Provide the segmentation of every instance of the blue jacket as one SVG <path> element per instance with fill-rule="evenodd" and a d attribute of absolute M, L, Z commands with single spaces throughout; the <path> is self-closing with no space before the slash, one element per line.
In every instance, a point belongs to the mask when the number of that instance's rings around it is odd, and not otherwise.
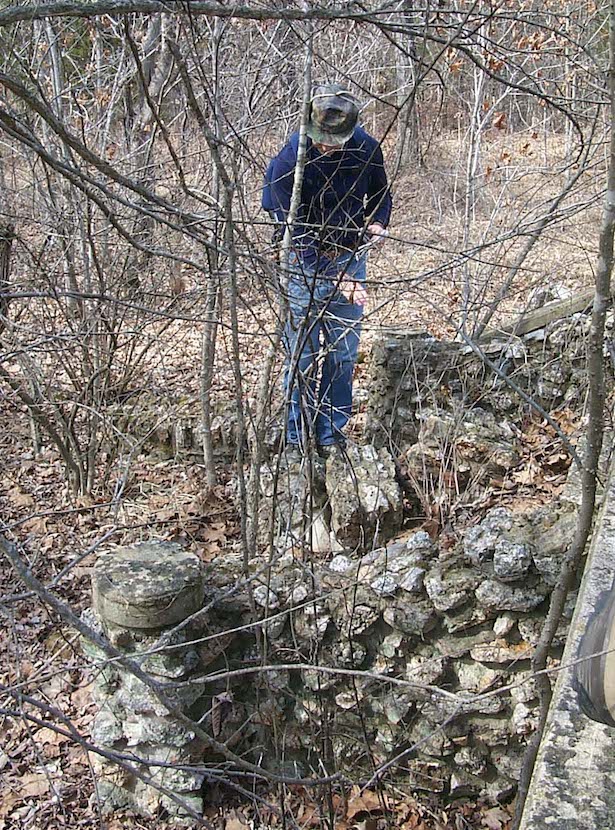
<path fill-rule="evenodd" d="M 300 205 L 293 235 L 294 248 L 305 265 L 329 271 L 330 261 L 325 254 L 354 250 L 362 240 L 362 235 L 367 223 L 376 222 L 386 227 L 390 218 L 392 202 L 379 143 L 358 126 L 353 135 L 340 150 L 326 156 L 319 153 L 308 138 L 307 156 Z M 270 163 L 266 173 L 261 205 L 281 223 L 285 222 L 290 206 L 299 137 L 295 132 L 281 151 Z"/>

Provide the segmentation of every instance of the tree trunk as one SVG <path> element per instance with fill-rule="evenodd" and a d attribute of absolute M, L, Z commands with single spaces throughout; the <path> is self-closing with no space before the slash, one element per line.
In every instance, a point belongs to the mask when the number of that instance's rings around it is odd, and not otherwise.
<path fill-rule="evenodd" d="M 6 320 L 8 313 L 9 300 L 7 295 L 10 287 L 10 263 L 12 243 L 14 237 L 13 226 L 9 225 L 0 228 L 0 335 L 6 326 Z"/>

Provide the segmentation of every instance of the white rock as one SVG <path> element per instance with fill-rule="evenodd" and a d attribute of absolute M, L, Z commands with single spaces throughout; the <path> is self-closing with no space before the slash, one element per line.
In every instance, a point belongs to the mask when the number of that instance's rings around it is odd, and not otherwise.
<path fill-rule="evenodd" d="M 297 585 L 293 590 L 290 597 L 292 605 L 297 605 L 303 602 L 307 598 L 309 593 L 307 587 L 304 585 Z"/>
<path fill-rule="evenodd" d="M 390 596 L 394 594 L 399 587 L 399 583 L 396 577 L 390 573 L 385 573 L 375 579 L 370 586 L 374 592 L 381 596 Z"/>
<path fill-rule="evenodd" d="M 420 593 L 423 587 L 425 573 L 425 569 L 418 567 L 412 567 L 407 572 L 399 584 L 399 587 L 408 592 L 413 593 Z"/>
<path fill-rule="evenodd" d="M 264 585 L 257 585 L 253 591 L 254 600 L 257 605 L 263 608 L 275 609 L 279 607 L 279 600 L 275 592 Z"/>
<path fill-rule="evenodd" d="M 515 618 L 508 614 L 505 614 L 498 617 L 495 621 L 493 626 L 493 630 L 497 637 L 503 637 L 510 632 L 515 623 Z"/>
<path fill-rule="evenodd" d="M 329 569 L 335 572 L 339 573 L 343 573 L 349 570 L 352 566 L 352 561 L 346 556 L 342 554 L 338 554 L 333 558 L 329 564 Z"/>
<path fill-rule="evenodd" d="M 511 719 L 511 725 L 513 732 L 519 735 L 528 734 L 536 730 L 537 725 L 537 719 L 531 709 L 525 703 L 519 703 L 514 707 Z"/>

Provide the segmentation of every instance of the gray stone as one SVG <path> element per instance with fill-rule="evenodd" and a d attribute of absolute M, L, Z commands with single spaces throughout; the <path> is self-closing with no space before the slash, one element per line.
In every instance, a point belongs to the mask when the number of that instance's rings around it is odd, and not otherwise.
<path fill-rule="evenodd" d="M 496 619 L 493 625 L 494 634 L 498 637 L 502 637 L 507 635 L 511 631 L 515 624 L 516 620 L 514 617 L 509 614 L 503 614 Z"/>
<path fill-rule="evenodd" d="M 332 688 L 336 685 L 336 677 L 331 674 L 327 674 L 310 669 L 301 670 L 301 676 L 306 687 L 316 692 L 322 692 Z"/>
<path fill-rule="evenodd" d="M 507 531 L 511 529 L 514 520 L 512 512 L 505 508 L 495 508 L 489 511 L 481 523 L 468 529 L 463 537 L 463 547 L 466 555 L 473 563 L 478 564 L 493 557 L 498 540 L 504 537 Z"/>
<path fill-rule="evenodd" d="M 370 585 L 371 589 L 379 596 L 390 596 L 394 595 L 400 586 L 397 578 L 392 573 L 386 573 L 377 577 Z"/>
<path fill-rule="evenodd" d="M 396 726 L 404 720 L 413 706 L 413 701 L 410 695 L 400 692 L 395 691 L 386 695 L 382 702 L 382 711 L 386 719 L 391 725 Z"/>
<path fill-rule="evenodd" d="M 494 637 L 492 630 L 487 629 L 468 635 L 453 635 L 441 637 L 436 641 L 436 645 L 439 651 L 445 656 L 452 658 L 459 658 L 469 653 L 471 649 L 479 645 L 493 641 Z"/>
<path fill-rule="evenodd" d="M 419 718 L 409 733 L 408 740 L 411 744 L 414 751 L 422 755 L 426 755 L 441 758 L 446 755 L 451 754 L 454 750 L 454 746 L 443 730 L 422 718 Z"/>
<path fill-rule="evenodd" d="M 358 690 L 356 691 L 347 691 L 338 693 L 335 698 L 336 705 L 340 708 L 344 710 L 358 709 L 362 705 L 363 697 L 362 691 Z"/>
<path fill-rule="evenodd" d="M 416 655 L 412 656 L 406 664 L 405 677 L 409 682 L 428 686 L 436 685 L 444 675 L 448 666 L 447 660 L 439 655 L 435 654 L 431 656 Z"/>
<path fill-rule="evenodd" d="M 510 690 L 511 699 L 516 703 L 528 703 L 531 701 L 536 700 L 538 696 L 538 692 L 535 679 L 531 672 L 516 672 L 514 676 L 510 678 L 509 682 L 514 684 Z"/>
<path fill-rule="evenodd" d="M 406 547 L 407 551 L 419 556 L 421 560 L 426 560 L 432 557 L 436 552 L 436 548 L 429 534 L 425 531 L 417 531 L 409 536 L 406 542 Z"/>
<path fill-rule="evenodd" d="M 463 486 L 464 481 L 472 481 L 474 486 L 515 466 L 520 458 L 515 446 L 516 438 L 514 429 L 508 422 L 478 407 L 470 409 L 466 407 L 453 411 L 425 407 L 416 412 L 420 424 L 417 442 L 406 450 L 405 457 L 411 476 L 424 490 L 441 487 L 443 446 L 454 440 L 456 487 Z"/>
<path fill-rule="evenodd" d="M 524 642 L 517 644 L 511 645 L 501 638 L 489 643 L 477 645 L 470 650 L 470 654 L 473 660 L 483 663 L 513 664 L 519 661 L 532 659 L 533 649 Z"/>
<path fill-rule="evenodd" d="M 536 730 L 538 723 L 538 716 L 536 711 L 524 703 L 518 703 L 514 706 L 511 718 L 511 728 L 513 732 L 518 735 L 527 735 L 532 733 Z"/>
<path fill-rule="evenodd" d="M 455 668 L 460 686 L 463 690 L 474 693 L 480 694 L 502 683 L 502 672 L 488 668 L 477 662 L 467 660 L 463 660 L 456 663 Z"/>
<path fill-rule="evenodd" d="M 334 665 L 338 665 L 343 667 L 356 668 L 361 666 L 367 654 L 367 650 L 362 643 L 352 639 L 346 639 L 333 643 L 331 648 Z"/>
<path fill-rule="evenodd" d="M 391 658 L 402 655 L 402 651 L 401 647 L 404 642 L 403 636 L 399 632 L 395 632 L 385 637 L 380 645 L 378 650 L 384 657 Z"/>
<path fill-rule="evenodd" d="M 515 587 L 502 583 L 495 579 L 487 579 L 479 585 L 475 592 L 477 601 L 486 608 L 498 611 L 506 610 L 513 611 L 530 611 L 538 607 L 544 600 L 548 593 L 548 587 L 540 583 L 531 584 Z"/>
<path fill-rule="evenodd" d="M 488 616 L 484 609 L 475 604 L 470 603 L 443 614 L 442 618 L 447 631 L 451 634 L 473 628 L 487 620 Z"/>
<path fill-rule="evenodd" d="M 92 579 L 94 608 L 103 621 L 130 628 L 161 628 L 181 621 L 201 608 L 204 594 L 204 584 L 201 563 L 198 557 L 183 550 L 179 545 L 165 542 L 148 542 L 122 548 L 100 555 L 95 566 Z"/>
<path fill-rule="evenodd" d="M 509 746 L 505 750 L 499 749 L 492 750 L 490 758 L 491 762 L 501 774 L 512 780 L 519 780 L 524 762 L 524 754 L 523 749 L 517 749 Z"/>
<path fill-rule="evenodd" d="M 417 594 L 421 592 L 424 584 L 425 569 L 420 567 L 410 567 L 404 574 L 398 586 L 403 590 L 409 593 L 415 593 Z"/>
<path fill-rule="evenodd" d="M 313 604 L 308 604 L 299 612 L 294 614 L 292 624 L 294 633 L 300 638 L 309 641 L 319 641 L 323 638 L 331 620 L 331 615 L 327 608 L 318 602 Z"/>
<path fill-rule="evenodd" d="M 459 607 L 471 599 L 474 590 L 480 582 L 481 576 L 476 570 L 459 567 L 452 567 L 441 565 L 431 569 L 424 579 L 425 588 L 429 597 L 438 611 L 445 612 Z"/>
<path fill-rule="evenodd" d="M 303 603 L 307 599 L 310 594 L 309 589 L 304 585 L 297 585 L 292 591 L 290 598 L 290 602 L 292 606 L 297 606 Z"/>
<path fill-rule="evenodd" d="M 550 586 L 555 586 L 567 551 L 572 541 L 576 529 L 577 517 L 577 504 L 563 503 L 538 510 L 531 517 L 532 532 L 536 540 L 533 552 L 533 561 L 543 580 Z"/>
<path fill-rule="evenodd" d="M 511 737 L 509 719 L 502 716 L 494 717 L 473 715 L 466 720 L 463 724 L 463 730 L 465 734 L 469 733 L 473 735 L 474 740 L 487 747 L 503 746 L 507 746 Z"/>
<path fill-rule="evenodd" d="M 385 607 L 383 614 L 384 620 L 394 629 L 409 635 L 422 635 L 432 629 L 438 620 L 430 600 L 420 598 L 406 602 L 402 597 L 396 597 L 393 601 Z"/>
<path fill-rule="evenodd" d="M 181 795 L 183 801 L 184 794 L 194 792 L 200 789 L 205 778 L 204 772 L 194 771 L 187 769 L 177 769 L 165 767 L 149 767 L 149 773 L 154 781 L 167 789 Z M 189 766 L 189 761 L 186 759 L 186 765 Z M 200 804 L 202 810 L 202 798 Z M 174 809 L 177 810 L 177 804 Z"/>
<path fill-rule="evenodd" d="M 430 701 L 422 706 L 422 714 L 434 724 L 443 724 L 451 718 L 464 717 L 472 714 L 495 715 L 503 711 L 507 706 L 507 702 L 501 695 L 487 696 L 483 697 L 461 690 L 453 697 L 442 697 L 435 694 Z"/>
<path fill-rule="evenodd" d="M 279 607 L 280 603 L 279 599 L 276 593 L 267 586 L 265 585 L 256 585 L 253 590 L 254 601 L 259 606 L 263 608 L 275 609 Z"/>
<path fill-rule="evenodd" d="M 124 731 L 121 717 L 110 707 L 108 707 L 97 713 L 94 719 L 91 731 L 91 739 L 94 744 L 101 747 L 111 747 L 117 742 L 121 741 L 124 737 Z"/>
<path fill-rule="evenodd" d="M 481 792 L 484 786 L 484 778 L 466 771 L 458 770 L 452 773 L 450 781 L 450 797 L 455 798 L 474 796 Z"/>
<path fill-rule="evenodd" d="M 518 580 L 523 578 L 529 571 L 532 561 L 532 553 L 527 545 L 515 543 L 502 538 L 497 540 L 494 551 L 494 571 L 497 578 L 505 582 Z"/>
<path fill-rule="evenodd" d="M 350 570 L 353 564 L 351 559 L 345 555 L 339 554 L 333 558 L 329 564 L 329 568 L 333 571 L 337 573 L 344 573 L 349 570 Z"/>
<path fill-rule="evenodd" d="M 454 756 L 455 765 L 477 776 L 484 776 L 487 766 L 484 753 L 480 751 L 477 747 L 464 746 L 457 751 Z"/>
<path fill-rule="evenodd" d="M 130 713 L 123 720 L 123 730 L 129 747 L 141 744 L 167 745 L 171 747 L 182 747 L 194 740 L 195 734 L 168 716 L 151 716 L 147 718 L 138 717 Z"/>

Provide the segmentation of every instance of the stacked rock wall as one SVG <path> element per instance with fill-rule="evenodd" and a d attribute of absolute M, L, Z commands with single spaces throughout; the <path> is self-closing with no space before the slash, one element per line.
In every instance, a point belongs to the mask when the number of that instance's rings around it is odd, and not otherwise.
<path fill-rule="evenodd" d="M 530 659 L 538 641 L 548 601 L 573 532 L 579 500 L 572 476 L 564 491 L 547 505 L 522 509 L 494 508 L 471 526 L 431 536 L 423 530 L 401 531 L 401 501 L 393 458 L 410 474 L 417 490 L 434 494 L 438 475 L 458 494 L 473 492 L 514 468 L 520 457 L 518 422 L 526 406 L 469 349 L 422 335 L 384 335 L 374 348 L 367 430 L 373 443 L 328 460 L 304 459 L 295 465 L 275 459 L 261 470 L 261 540 L 266 544 L 273 521 L 275 545 L 251 563 L 249 589 L 238 557 L 226 556 L 204 568 L 211 611 L 204 626 L 184 630 L 188 639 L 179 643 L 174 665 L 163 662 L 147 669 L 181 683 L 193 673 L 266 664 L 277 668 L 207 684 L 198 701 L 186 700 L 186 708 L 218 739 L 277 771 L 319 775 L 343 769 L 353 780 L 369 781 L 375 770 L 394 761 L 390 772 L 402 787 L 456 796 L 481 794 L 500 799 L 514 794 L 525 746 L 538 718 L 536 691 L 530 675 Z M 578 317 L 518 342 L 488 346 L 489 358 L 544 408 L 574 404 L 584 389 L 584 318 Z M 127 699 L 139 700 L 139 688 L 115 669 L 103 670 L 98 681 L 99 713 L 93 735 L 105 747 L 135 746 L 145 754 L 156 744 L 195 763 L 203 753 L 197 742 L 171 743 L 163 727 L 165 716 L 150 699 L 142 712 L 129 710 Z M 135 654 L 159 635 L 105 618 L 104 602 L 97 601 L 98 617 L 111 640 Z M 115 801 L 141 805 L 138 784 L 106 778 Z M 555 637 L 554 660 L 565 639 L 566 619 Z"/>
<path fill-rule="evenodd" d="M 331 746 L 330 769 L 342 769 L 352 778 L 368 779 L 374 767 L 406 752 L 393 774 L 410 789 L 423 789 L 453 795 L 482 794 L 500 798 L 513 794 L 527 737 L 533 731 L 537 716 L 536 690 L 530 679 L 530 659 L 539 636 L 546 606 L 561 559 L 574 530 L 576 507 L 564 499 L 555 504 L 522 517 L 497 508 L 463 536 L 461 549 L 445 550 L 421 530 L 356 559 L 343 553 L 335 555 L 327 564 L 301 563 L 290 553 L 278 559 L 259 595 L 260 603 L 282 623 L 269 630 L 268 647 L 271 662 L 299 661 L 343 670 L 323 673 L 314 668 L 276 678 L 277 732 L 287 754 L 305 770 L 318 768 L 323 739 Z M 565 622 L 557 640 L 561 646 Z"/>
<path fill-rule="evenodd" d="M 491 415 L 499 423 L 504 419 L 515 422 L 529 406 L 506 381 L 511 381 L 547 412 L 565 406 L 578 410 L 587 386 L 586 343 L 590 322 L 589 315 L 577 314 L 571 317 L 554 321 L 544 328 L 521 337 L 506 337 L 479 343 L 480 350 L 499 371 L 494 371 L 468 346 L 458 342 L 442 341 L 421 331 L 394 330 L 380 334 L 373 344 L 367 383 L 369 391 L 366 430 L 367 438 L 377 446 L 388 446 L 396 457 L 419 441 L 422 424 L 436 413 L 446 412 L 450 417 L 476 409 L 483 413 L 488 428 Z M 613 319 L 611 314 L 606 328 L 612 329 Z"/>

